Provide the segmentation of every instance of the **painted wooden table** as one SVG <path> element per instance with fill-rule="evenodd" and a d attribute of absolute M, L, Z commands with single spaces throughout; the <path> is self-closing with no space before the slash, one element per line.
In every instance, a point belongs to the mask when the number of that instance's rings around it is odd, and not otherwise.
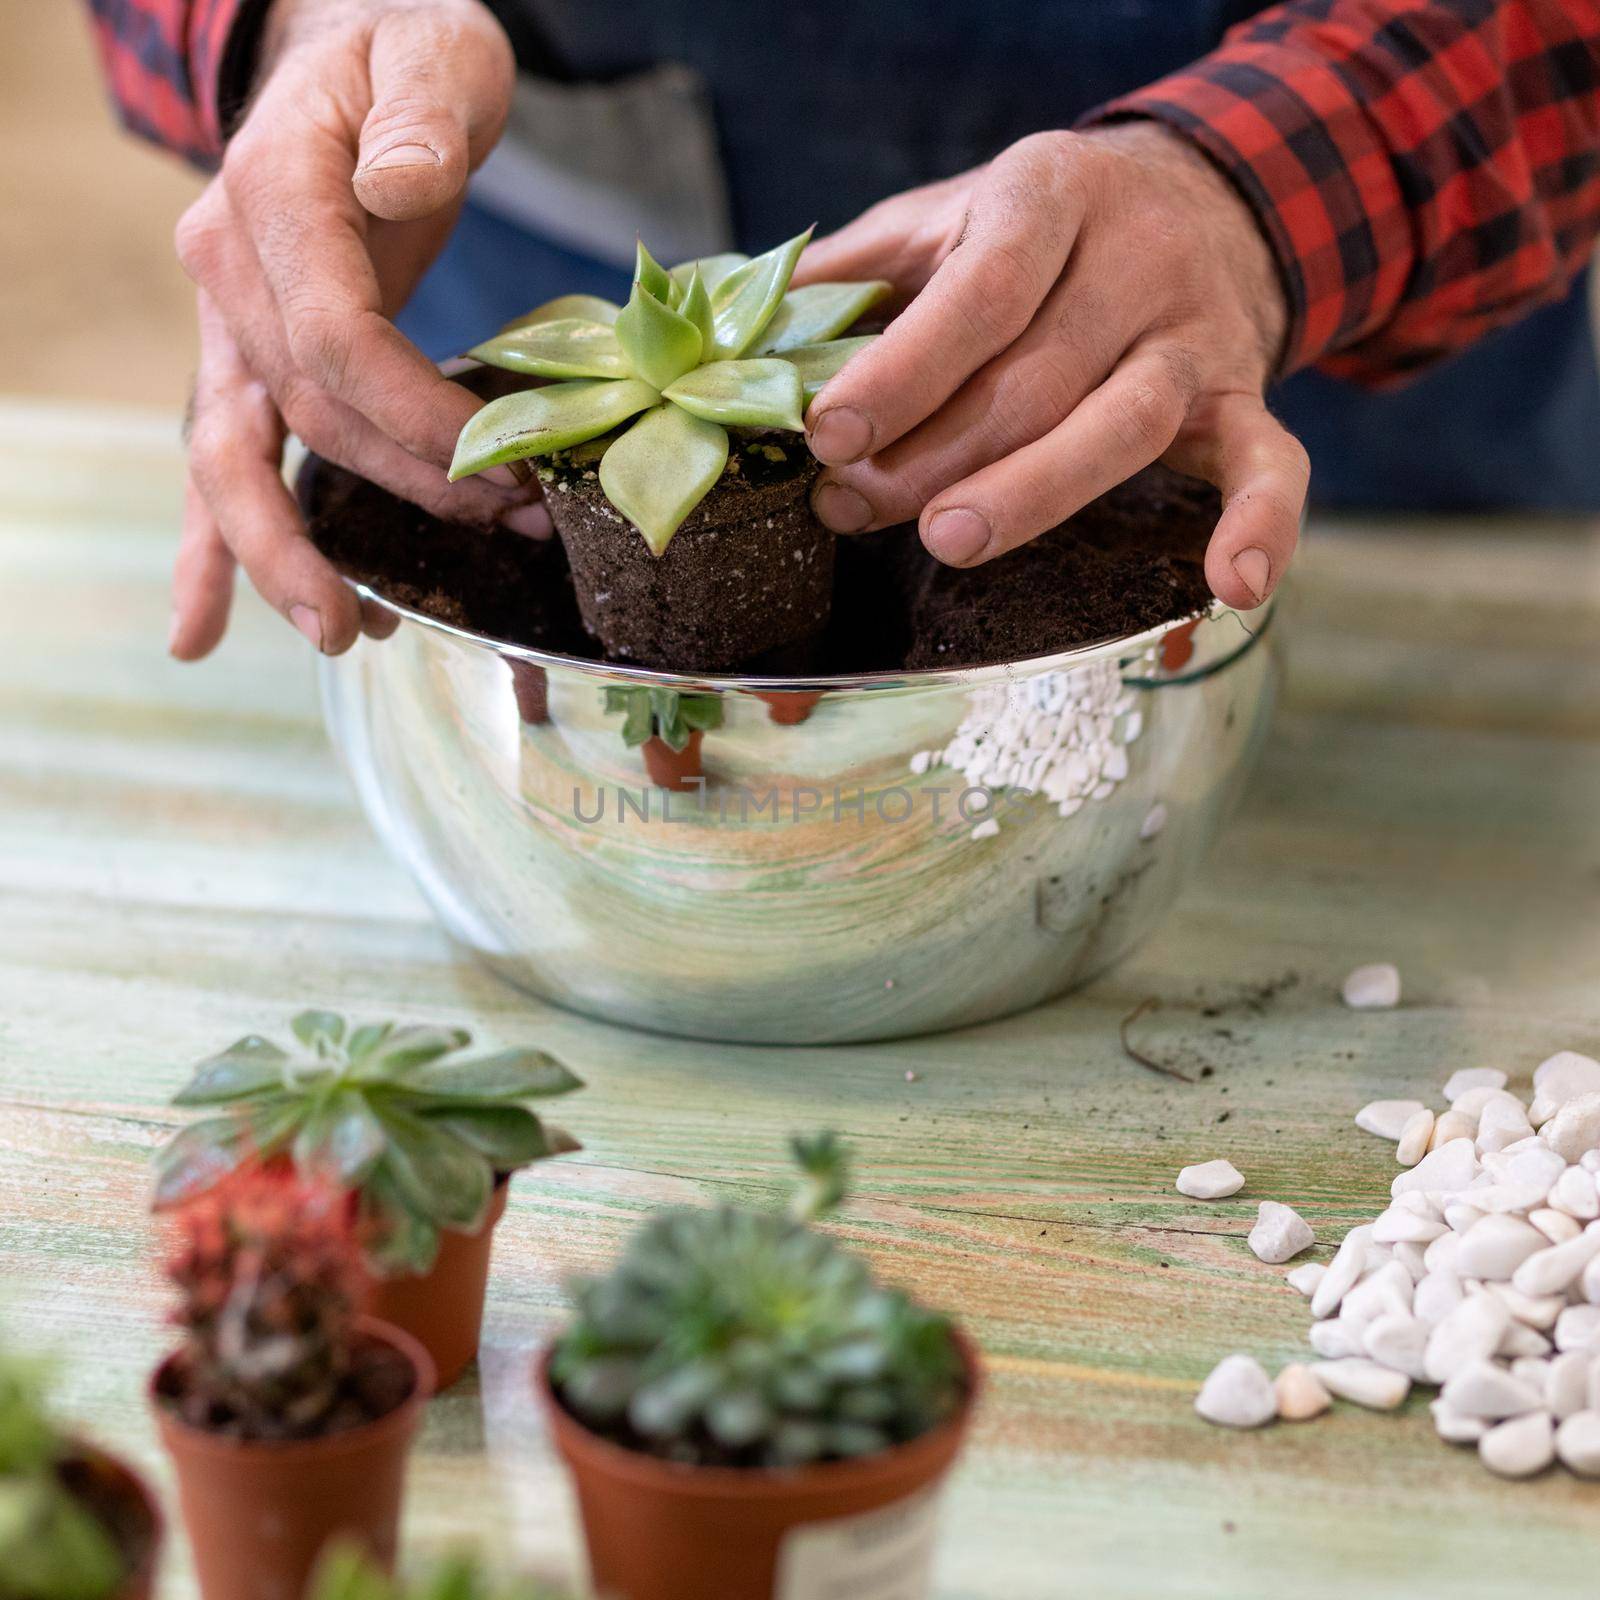
<path fill-rule="evenodd" d="M 10 1338 L 58 1353 L 68 1411 L 168 1484 L 141 1398 L 142 1378 L 165 1341 L 145 1210 L 147 1156 L 174 1120 L 163 1104 L 195 1057 L 305 1005 L 462 1022 L 497 1043 L 536 1038 L 572 1061 L 592 1087 L 563 1112 L 588 1148 L 518 1179 L 499 1239 L 482 1368 L 432 1408 L 413 1481 L 407 1539 L 420 1552 L 466 1537 L 554 1576 L 575 1558 L 573 1508 L 527 1395 L 529 1356 L 562 1317 L 562 1279 L 604 1265 L 635 1218 L 660 1202 L 777 1195 L 788 1130 L 836 1125 L 857 1145 L 861 1187 L 841 1229 L 887 1273 L 962 1316 L 985 1348 L 992 1382 L 975 1438 L 951 1488 L 938 1569 L 939 1600 L 1448 1596 L 1592 1595 L 1600 1581 L 1600 1484 L 1504 1484 L 1435 1439 L 1418 1397 L 1397 1417 L 1354 1412 L 1242 1436 L 1205 1427 L 1190 1408 L 1199 1378 L 1233 1348 L 1277 1363 L 1304 1349 L 1305 1305 L 1242 1241 L 1261 1196 L 1295 1203 L 1327 1243 L 1379 1205 L 1393 1153 L 1352 1128 L 1352 1112 L 1376 1095 L 1430 1095 L 1460 1065 L 1499 1064 L 1520 1078 L 1557 1046 L 1600 1047 L 1600 533 L 1575 522 L 1321 526 L 1312 533 L 1284 634 L 1292 649 L 1289 691 L 1257 781 L 1211 864 L 1149 947 L 1085 993 L 1013 1020 L 933 1040 L 827 1051 L 724 1048 L 631 1035 L 527 1003 L 453 957 L 408 883 L 369 837 L 324 741 L 302 642 L 248 595 L 216 659 L 184 669 L 161 654 L 180 471 L 171 419 L 71 413 L 0 406 L 0 1312 Z M 1335 996 L 1349 966 L 1388 957 L 1404 970 L 1407 1001 L 1397 1014 L 1351 1014 Z M 1238 1198 L 1205 1206 L 1172 1191 L 1179 1165 L 1228 1156 L 1250 1177 Z M 1148 996 L 1164 1004 L 1136 1026 L 1140 1049 L 1193 1068 L 1192 1086 L 1142 1070 L 1118 1046 L 1118 1021 Z M 166 1568 L 165 1596 L 191 1593 L 180 1540 Z"/>

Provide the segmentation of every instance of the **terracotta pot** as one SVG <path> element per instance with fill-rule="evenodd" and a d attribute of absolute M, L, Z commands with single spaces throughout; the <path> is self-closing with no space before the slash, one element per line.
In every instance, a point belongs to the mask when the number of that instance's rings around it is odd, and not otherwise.
<path fill-rule="evenodd" d="M 508 659 L 507 663 L 513 683 L 513 689 L 521 721 L 530 727 L 549 723 L 548 694 L 548 677 L 544 667 L 536 663 L 518 659 Z"/>
<path fill-rule="evenodd" d="M 860 1596 L 862 1600 L 922 1600 L 927 1593 L 937 1510 L 936 1489 L 960 1449 L 978 1392 L 980 1371 L 974 1348 L 958 1333 L 968 1396 L 954 1418 L 928 1434 L 869 1458 L 789 1470 L 691 1467 L 675 1464 L 615 1444 L 590 1431 L 561 1404 L 549 1382 L 549 1351 L 540 1359 L 537 1381 L 555 1445 L 574 1478 L 588 1549 L 593 1589 L 611 1600 L 776 1600 L 825 1595 Z"/>
<path fill-rule="evenodd" d="M 433 1365 L 425 1349 L 409 1334 L 371 1319 L 362 1319 L 363 1334 L 402 1353 L 416 1375 L 410 1397 L 378 1420 L 319 1439 L 284 1442 L 240 1442 L 181 1422 L 160 1396 L 172 1359 L 158 1367 L 150 1389 L 159 1432 L 176 1468 L 180 1503 L 204 1600 L 300 1600 L 321 1551 L 334 1537 L 353 1539 L 384 1567 L 392 1569 L 396 1548 L 407 1455 L 434 1384 Z"/>
<path fill-rule="evenodd" d="M 1168 672 L 1177 672 L 1187 665 L 1194 653 L 1194 636 L 1201 619 L 1197 618 L 1172 629 L 1162 639 L 1160 649 L 1161 666 Z"/>
<path fill-rule="evenodd" d="M 819 691 L 755 691 L 755 697 L 767 704 L 769 720 L 775 725 L 792 726 L 802 724 L 808 719 L 823 694 Z"/>
<path fill-rule="evenodd" d="M 660 736 L 653 736 L 642 745 L 644 762 L 648 776 L 656 786 L 675 792 L 690 792 L 699 788 L 703 773 L 701 761 L 702 730 L 695 729 L 690 732 L 688 742 L 681 751 L 675 751 Z"/>
<path fill-rule="evenodd" d="M 107 1527 L 129 1567 L 126 1576 L 113 1595 L 111 1600 L 152 1600 L 164 1523 L 156 1503 L 143 1481 L 119 1460 L 90 1445 L 76 1445 L 73 1454 L 60 1464 L 59 1475 L 71 1494 Z"/>
<path fill-rule="evenodd" d="M 486 1219 L 474 1234 L 442 1230 L 438 1257 L 426 1274 L 403 1274 L 386 1279 L 372 1278 L 365 1309 L 374 1317 L 411 1335 L 425 1347 L 436 1372 L 436 1387 L 439 1391 L 453 1384 L 476 1355 L 479 1343 L 494 1231 L 506 1208 L 509 1179 L 503 1176 L 497 1182 Z"/>

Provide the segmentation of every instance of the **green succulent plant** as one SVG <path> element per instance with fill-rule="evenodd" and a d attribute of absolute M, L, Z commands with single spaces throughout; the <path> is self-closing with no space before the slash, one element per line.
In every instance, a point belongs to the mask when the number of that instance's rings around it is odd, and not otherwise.
<path fill-rule="evenodd" d="M 767 1467 L 865 1456 L 924 1433 L 952 1416 L 962 1398 L 962 1365 L 949 1321 L 876 1281 L 867 1266 L 809 1223 L 838 1202 L 846 1187 L 846 1153 L 835 1137 L 828 1135 L 793 1143 L 805 1180 L 789 1215 L 732 1206 L 663 1212 L 640 1226 L 611 1274 L 573 1285 L 577 1316 L 552 1353 L 551 1378 L 565 1405 L 589 1427 L 638 1449 L 693 1464 Z"/>
<path fill-rule="evenodd" d="M 760 256 L 718 255 L 665 270 L 640 243 L 630 298 L 624 307 L 590 296 L 564 296 L 526 315 L 469 352 L 487 364 L 555 382 L 491 401 L 469 421 L 460 436 L 450 474 L 453 480 L 502 463 L 564 451 L 628 426 L 607 442 L 597 468 L 601 489 L 660 556 L 681 524 L 717 482 L 728 460 L 730 427 L 801 431 L 803 406 L 871 337 L 838 338 L 890 290 L 887 282 L 825 283 L 789 289 L 790 278 L 810 235 L 810 230 Z"/>
<path fill-rule="evenodd" d="M 607 715 L 623 714 L 625 720 L 621 731 L 625 745 L 631 749 L 637 747 L 658 736 L 675 752 L 684 750 L 694 731 L 708 731 L 723 726 L 723 707 L 721 697 L 714 695 L 687 695 L 672 690 L 642 686 L 606 686 L 604 708 Z"/>
<path fill-rule="evenodd" d="M 367 1256 L 379 1272 L 426 1272 L 437 1254 L 441 1228 L 471 1232 L 483 1222 L 497 1177 L 581 1147 L 566 1131 L 546 1123 L 524 1102 L 568 1093 L 582 1086 L 579 1078 L 547 1052 L 521 1047 L 463 1059 L 471 1034 L 454 1027 L 379 1022 L 351 1028 L 335 1013 L 308 1010 L 292 1019 L 291 1028 L 303 1051 L 297 1056 L 254 1034 L 203 1062 L 172 1104 L 212 1113 L 179 1131 L 157 1155 L 156 1207 L 164 1209 L 206 1189 L 246 1161 L 285 1157 L 301 1170 L 329 1175 L 357 1197 Z"/>
<path fill-rule="evenodd" d="M 331 1548 L 319 1563 L 306 1600 L 572 1600 L 567 1594 L 527 1578 L 495 1578 L 476 1557 L 466 1553 L 451 1555 L 416 1578 L 391 1577 L 376 1566 L 362 1548 L 343 1542 Z"/>
<path fill-rule="evenodd" d="M 0 1600 L 102 1600 L 114 1591 L 124 1575 L 124 1561 L 108 1529 L 70 1491 L 60 1472 L 72 1448 L 54 1425 L 45 1406 L 42 1366 L 0 1351 Z"/>

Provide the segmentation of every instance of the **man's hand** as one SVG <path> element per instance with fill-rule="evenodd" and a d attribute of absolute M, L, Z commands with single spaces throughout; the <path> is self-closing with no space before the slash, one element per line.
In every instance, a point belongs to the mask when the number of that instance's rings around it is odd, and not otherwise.
<path fill-rule="evenodd" d="M 888 277 L 911 305 L 813 401 L 807 419 L 811 449 L 829 467 L 813 494 L 819 517 L 843 533 L 917 519 L 931 553 L 956 567 L 979 564 L 1034 538 L 1156 459 L 1215 484 L 1225 507 L 1207 553 L 1207 578 L 1218 597 L 1240 609 L 1260 605 L 1279 580 L 1294 550 L 1309 473 L 1304 449 L 1270 417 L 1262 400 L 1285 334 L 1286 304 L 1268 246 L 1246 204 L 1196 150 L 1157 124 L 1136 123 L 1083 134 L 1045 133 L 1022 140 L 982 169 L 885 201 L 807 251 L 794 281 Z"/>
<path fill-rule="evenodd" d="M 457 217 L 469 172 L 485 158 L 503 128 L 515 72 L 509 43 L 480 0 L 276 0 L 266 22 L 255 102 L 226 150 L 222 171 L 177 227 L 177 252 L 200 291 L 201 355 L 190 438 L 190 480 L 174 594 L 172 654 L 194 660 L 212 649 L 225 630 L 235 560 L 242 564 L 263 596 L 326 654 L 348 649 L 363 624 L 358 601 L 309 542 L 279 473 L 286 428 L 319 453 L 442 515 L 465 522 L 504 521 L 526 533 L 548 532 L 548 515 L 512 474 L 451 487 L 444 476 L 458 431 L 480 403 L 437 371 L 389 321 L 443 245 Z"/>

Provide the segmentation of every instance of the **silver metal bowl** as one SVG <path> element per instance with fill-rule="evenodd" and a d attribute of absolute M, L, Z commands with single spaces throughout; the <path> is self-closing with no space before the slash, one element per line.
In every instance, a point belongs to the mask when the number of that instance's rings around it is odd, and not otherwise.
<path fill-rule="evenodd" d="M 1245 618 L 1219 605 L 1195 623 L 1005 667 L 817 679 L 691 678 L 519 649 L 442 623 L 360 590 L 402 619 L 394 637 L 322 664 L 325 719 L 371 822 L 455 939 L 513 984 L 545 999 L 615 1023 L 710 1040 L 808 1044 L 879 1039 L 959 1027 L 1023 1009 L 1081 984 L 1117 960 L 1156 925 L 1209 844 L 1249 768 L 1269 716 L 1274 679 L 1264 611 Z M 689 793 L 655 787 L 604 691 L 618 686 L 717 696 L 723 717 L 698 749 L 704 779 Z"/>

